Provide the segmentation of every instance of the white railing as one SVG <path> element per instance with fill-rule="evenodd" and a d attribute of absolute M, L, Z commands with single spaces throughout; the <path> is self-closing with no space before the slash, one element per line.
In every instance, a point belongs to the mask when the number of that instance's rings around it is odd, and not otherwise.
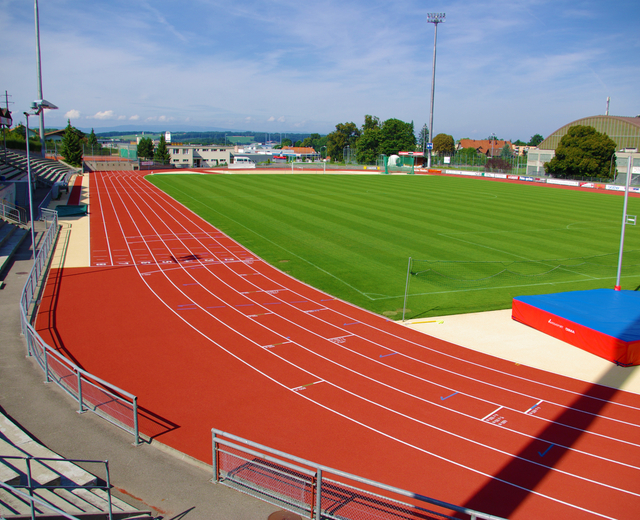
<path fill-rule="evenodd" d="M 27 211 L 23 208 L 20 207 L 7 201 L 0 201 L 0 217 L 10 221 L 19 225 L 27 225 L 28 221 L 27 216 Z"/>
<path fill-rule="evenodd" d="M 372 518 L 414 520 L 437 517 L 451 519 L 454 513 L 458 519 L 460 514 L 473 520 L 505 520 L 499 517 L 400 489 L 315 463 L 216 429 L 212 429 L 213 471 L 213 481 L 223 484 L 273 504 L 317 520 L 328 519 L 355 520 Z"/>
<path fill-rule="evenodd" d="M 46 382 L 54 381 L 79 403 L 79 412 L 92 411 L 115 425 L 134 435 L 136 445 L 140 444 L 137 397 L 85 371 L 60 354 L 46 343 L 32 325 L 32 320 L 37 310 L 50 260 L 59 230 L 56 211 L 43 210 L 43 218 L 50 223 L 41 244 L 22 292 L 20 304 L 22 332 L 26 339 L 28 355 L 34 357 L 45 373 Z"/>

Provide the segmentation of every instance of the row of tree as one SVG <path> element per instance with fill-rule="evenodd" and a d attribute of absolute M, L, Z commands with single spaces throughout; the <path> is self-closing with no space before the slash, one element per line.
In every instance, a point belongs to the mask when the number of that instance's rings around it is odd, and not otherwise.
<path fill-rule="evenodd" d="M 141 138 L 137 146 L 137 156 L 143 159 L 152 160 L 157 163 L 162 164 L 170 164 L 170 154 L 168 150 L 164 134 L 161 134 L 158 146 L 156 148 L 152 139 L 148 137 L 144 138 Z"/>
<path fill-rule="evenodd" d="M 359 128 L 352 122 L 336 124 L 336 130 L 327 136 L 327 153 L 333 161 L 340 162 L 344 160 L 344 151 L 347 147 L 355 153 L 358 164 L 370 164 L 375 163 L 380 154 L 390 155 L 396 154 L 400 151 L 412 151 L 416 149 L 416 139 L 413 122 L 407 123 L 397 119 L 389 119 L 383 122 L 377 117 L 366 114 L 363 126 Z"/>

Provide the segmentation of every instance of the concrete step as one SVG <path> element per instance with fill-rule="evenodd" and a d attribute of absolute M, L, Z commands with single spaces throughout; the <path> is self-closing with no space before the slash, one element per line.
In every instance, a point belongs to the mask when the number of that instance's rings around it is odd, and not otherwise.
<path fill-rule="evenodd" d="M 25 458 L 28 454 L 8 443 L 0 440 L 0 450 L 2 454 L 0 457 L 4 464 L 20 475 L 20 484 L 26 485 L 28 482 L 28 473 L 27 462 Z M 31 461 L 30 466 L 31 477 L 32 481 L 41 485 L 59 485 L 61 482 L 61 475 L 50 468 L 37 461 Z M 9 457 L 22 457 L 18 459 Z"/>
<path fill-rule="evenodd" d="M 11 224 L 4 220 L 0 219 L 0 248 L 8 238 L 14 233 L 15 229 Z"/>
<path fill-rule="evenodd" d="M 19 484 L 21 479 L 21 475 L 16 471 L 10 463 L 10 461 L 5 462 L 5 459 L 2 459 L 2 455 L 0 455 L 0 481 L 6 484 L 12 485 Z"/>
<path fill-rule="evenodd" d="M 0 460 L 3 455 L 8 455 L 26 457 L 30 456 L 35 457 L 51 458 L 60 460 L 38 462 L 32 460 L 32 478 L 41 485 L 73 483 L 80 486 L 94 484 L 98 481 L 95 476 L 73 463 L 63 460 L 59 455 L 33 440 L 30 436 L 5 416 L 0 416 Z M 12 466 L 13 470 L 26 475 L 26 461 L 18 461 L 4 458 L 4 464 Z"/>
<path fill-rule="evenodd" d="M 94 489 L 90 490 L 86 489 L 76 489 L 72 492 L 88 502 L 92 503 L 96 507 L 101 510 L 106 511 L 108 508 L 108 494 L 106 490 L 100 489 Z M 112 511 L 131 511 L 136 509 L 117 497 L 111 495 Z"/>
<path fill-rule="evenodd" d="M 2 487 L 0 490 L 0 518 L 8 518 L 14 515 L 19 515 L 30 514 L 31 509 L 29 502 L 15 495 Z"/>
<path fill-rule="evenodd" d="M 34 491 L 34 495 L 48 504 L 52 505 L 65 512 L 74 515 L 85 512 L 92 513 L 99 512 L 103 512 L 91 504 L 81 499 L 73 493 L 63 489 L 50 490 L 46 489 L 38 489 Z M 41 506 L 40 509 L 47 509 Z"/>

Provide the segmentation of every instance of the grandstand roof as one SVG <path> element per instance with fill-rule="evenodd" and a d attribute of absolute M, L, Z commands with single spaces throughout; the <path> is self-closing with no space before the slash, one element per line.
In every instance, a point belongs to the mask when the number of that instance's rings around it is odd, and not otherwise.
<path fill-rule="evenodd" d="M 597 131 L 607 134 L 616 144 L 617 150 L 626 149 L 640 149 L 640 117 L 626 117 L 616 116 L 598 115 L 584 118 L 574 121 L 564 126 L 557 130 L 545 139 L 538 147 L 539 149 L 554 150 L 556 149 L 562 137 L 567 134 L 569 128 L 573 126 L 582 125 L 594 127 Z"/>

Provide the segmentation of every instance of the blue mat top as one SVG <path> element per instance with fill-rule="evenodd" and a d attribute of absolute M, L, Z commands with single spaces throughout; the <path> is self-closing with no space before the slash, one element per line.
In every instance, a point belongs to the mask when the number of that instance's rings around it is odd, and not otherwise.
<path fill-rule="evenodd" d="M 543 295 L 519 296 L 514 299 L 578 324 L 628 342 L 640 340 L 640 292 L 627 290 L 623 291 L 616 291 L 612 289 L 597 289 L 595 290 L 566 292 Z"/>

